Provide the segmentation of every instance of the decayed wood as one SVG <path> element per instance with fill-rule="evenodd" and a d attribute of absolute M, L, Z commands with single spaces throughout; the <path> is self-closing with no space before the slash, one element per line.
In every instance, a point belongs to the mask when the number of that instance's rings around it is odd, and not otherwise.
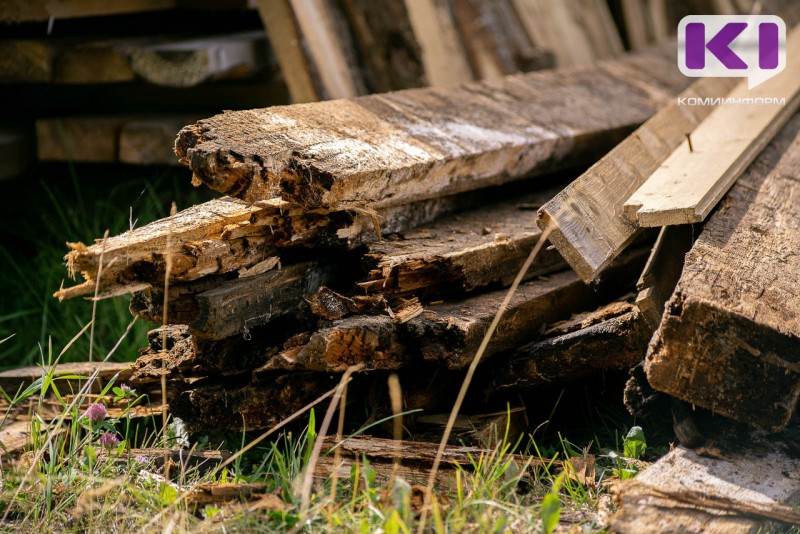
<path fill-rule="evenodd" d="M 135 164 L 177 164 L 176 158 L 170 149 L 170 144 L 183 125 L 195 119 L 191 116 L 172 116 L 146 117 L 120 116 L 88 117 L 68 117 L 36 120 L 36 127 L 38 159 L 48 161 L 71 161 L 108 163 L 119 162 Z"/>
<path fill-rule="evenodd" d="M 789 33 L 786 44 L 787 52 L 786 67 L 783 72 L 752 89 L 748 88 L 748 81 L 741 81 L 726 97 L 736 100 L 748 98 L 759 99 L 772 98 L 785 99 L 785 105 L 758 106 L 736 105 L 718 106 L 691 132 L 691 138 L 683 141 L 675 150 L 630 197 L 623 206 L 624 214 L 641 226 L 659 226 L 702 222 L 737 179 L 773 137 L 800 107 L 800 26 Z"/>
<path fill-rule="evenodd" d="M 242 333 L 246 335 L 250 330 L 285 316 L 297 316 L 309 307 L 304 299 L 323 286 L 330 283 L 340 269 L 337 263 L 304 262 L 273 269 L 263 273 L 243 278 L 224 281 L 210 279 L 186 286 L 176 285 L 171 287 L 167 320 L 172 324 L 187 324 L 190 332 L 206 339 L 219 340 Z M 163 322 L 163 290 L 154 285 L 132 310 L 135 314 L 158 323 Z"/>
<path fill-rule="evenodd" d="M 132 459 L 159 468 L 163 467 L 166 455 L 172 467 L 171 472 L 179 475 L 189 469 L 197 470 L 201 474 L 211 470 L 229 458 L 232 453 L 222 450 L 212 450 L 200 451 L 183 449 L 145 448 L 137 448 L 127 449 L 119 455 L 104 448 L 96 448 L 97 459 L 101 461 L 110 459 L 121 462 L 128 462 Z M 205 485 L 197 487 L 199 493 L 214 493 L 206 490 Z"/>
<path fill-rule="evenodd" d="M 551 52 L 535 48 L 525 32 L 507 0 L 453 0 L 453 12 L 474 72 L 477 79 L 486 79 L 515 73 L 554 67 L 554 57 Z"/>
<path fill-rule="evenodd" d="M 66 259 L 71 277 L 81 273 L 85 283 L 61 289 L 55 294 L 60 300 L 95 293 L 101 255 L 103 260 L 100 284 L 100 299 L 147 289 L 152 286 L 164 286 L 166 238 L 170 236 L 172 264 L 171 282 L 187 282 L 211 275 L 238 273 L 239 277 L 254 275 L 277 266 L 275 247 L 330 245 L 336 248 L 352 249 L 375 241 L 379 236 L 401 232 L 429 222 L 441 216 L 478 205 L 488 199 L 494 199 L 505 194 L 503 190 L 495 191 L 476 191 L 368 212 L 359 211 L 311 212 L 276 199 L 251 205 L 231 198 L 216 199 L 181 211 L 173 218 L 162 219 L 105 240 L 99 239 L 89 247 L 81 243 L 71 243 Z"/>
<path fill-rule="evenodd" d="M 649 327 L 654 330 L 660 324 L 665 305 L 671 296 L 681 274 L 686 253 L 690 250 L 696 234 L 701 229 L 686 225 L 662 228 L 657 239 L 647 263 L 637 284 L 638 294 L 636 300 L 636 304 Z"/>
<path fill-rule="evenodd" d="M 307 404 L 334 387 L 338 381 L 337 377 L 321 373 L 290 373 L 276 374 L 265 374 L 247 385 L 231 384 L 221 384 L 199 385 L 181 393 L 170 402 L 170 410 L 173 415 L 182 419 L 190 432 L 212 429 L 252 430 L 268 428 L 279 423 Z"/>
<path fill-rule="evenodd" d="M 340 478 L 349 478 L 352 465 L 366 457 L 375 471 L 377 480 L 384 483 L 396 477 L 400 477 L 412 484 L 426 485 L 432 464 L 437 454 L 438 444 L 415 441 L 397 441 L 366 436 L 351 437 L 339 442 L 328 436 L 323 445 L 323 454 L 319 459 L 315 473 L 317 477 L 326 478 L 336 472 Z M 459 469 L 468 473 L 472 471 L 476 462 L 497 456 L 497 451 L 477 447 L 447 446 L 444 451 L 436 480 L 437 490 L 455 489 L 455 471 Z M 571 458 L 568 464 L 557 460 L 521 455 L 508 455 L 508 462 L 515 464 L 518 470 L 527 465 L 533 469 L 551 466 L 556 469 L 566 469 L 570 477 L 586 480 L 586 465 L 583 458 Z M 341 463 L 337 466 L 334 462 L 334 450 L 339 450 Z M 399 458 L 400 464 L 395 468 L 395 461 Z"/>
<path fill-rule="evenodd" d="M 29 420 L 18 420 L 16 421 L 7 421 L 0 429 L 0 459 L 5 459 L 16 456 L 23 451 L 29 440 L 29 436 L 31 425 Z"/>
<path fill-rule="evenodd" d="M 176 143 L 176 153 L 192 170 L 195 183 L 203 183 L 218 191 L 252 201 L 277 196 L 310 208 L 385 207 L 498 184 L 593 160 L 599 152 L 612 146 L 621 135 L 650 116 L 665 97 L 685 87 L 687 78 L 675 73 L 674 59 L 666 47 L 649 51 L 643 56 L 617 60 L 619 65 L 632 64 L 658 82 L 647 84 L 642 73 L 635 81 L 615 73 L 615 64 L 578 70 L 531 73 L 444 89 L 418 89 L 338 101 L 226 113 L 184 128 Z"/>
<path fill-rule="evenodd" d="M 413 32 L 408 11 L 404 2 L 400 1 L 378 3 L 370 0 L 344 0 L 342 4 L 350 22 L 359 52 L 364 62 L 365 77 L 369 90 L 373 93 L 428 86 L 422 59 L 422 50 Z"/>
<path fill-rule="evenodd" d="M 457 291 L 471 291 L 477 288 L 494 284 L 510 285 L 541 233 L 536 225 L 534 211 L 557 193 L 557 189 L 552 188 L 540 192 L 513 197 L 472 210 L 444 217 L 430 224 L 417 227 L 413 230 L 370 245 L 361 263 L 368 272 L 367 280 L 358 284 L 370 293 L 379 293 L 387 295 L 430 294 Z M 556 251 L 543 250 L 528 273 L 529 278 L 561 270 L 566 265 Z"/>
<path fill-rule="evenodd" d="M 659 112 L 544 206 L 540 211 L 539 224 L 543 228 L 549 225 L 555 228 L 548 237 L 565 259 L 584 281 L 588 282 L 596 278 L 601 272 L 637 235 L 638 227 L 622 215 L 622 206 L 630 196 L 669 156 L 685 139 L 686 132 L 690 131 L 712 111 L 707 106 L 682 106 L 674 101 Z M 696 82 L 679 97 L 720 97 L 737 83 L 730 78 L 706 78 Z"/>
<path fill-rule="evenodd" d="M 60 389 L 67 390 L 66 382 L 72 383 L 76 390 L 81 386 L 75 387 L 91 375 L 95 370 L 99 370 L 98 377 L 98 387 L 100 383 L 106 383 L 119 373 L 118 382 L 124 382 L 130 377 L 132 364 L 128 363 L 104 362 L 77 362 L 57 365 L 53 374 L 54 378 Z M 12 397 L 18 389 L 27 387 L 50 371 L 50 367 L 30 366 L 0 372 L 0 387 Z M 67 379 L 62 377 L 75 375 L 85 379 Z"/>
<path fill-rule="evenodd" d="M 497 390 L 534 387 L 554 382 L 566 382 L 576 380 L 597 372 L 628 370 L 644 359 L 652 330 L 644 323 L 642 315 L 635 306 L 623 301 L 605 306 L 595 311 L 580 315 L 545 332 L 542 339 L 514 351 L 509 362 L 494 371 L 493 384 Z"/>
<path fill-rule="evenodd" d="M 789 449 L 774 437 L 751 436 L 739 438 L 728 447 L 722 444 L 722 457 L 703 456 L 702 450 L 693 451 L 680 446 L 631 480 L 622 483 L 614 490 L 621 509 L 611 518 L 610 529 L 621 534 L 653 531 L 695 533 L 707 532 L 724 533 L 744 533 L 762 531 L 782 531 L 800 523 L 800 514 L 795 507 L 797 494 L 800 490 L 800 463 Z"/>
<path fill-rule="evenodd" d="M 800 394 L 800 367 L 797 360 L 797 348 L 800 343 L 800 300 L 796 283 L 800 275 L 800 257 L 796 253 L 800 232 L 797 222 L 800 218 L 800 186 L 796 178 L 800 169 L 800 117 L 795 117 L 773 140 L 733 187 L 710 219 L 686 259 L 681 277 L 650 347 L 647 362 L 647 375 L 654 388 L 729 417 L 761 427 L 775 429 L 785 426 L 790 420 Z"/>
<path fill-rule="evenodd" d="M 410 23 L 417 41 L 421 47 L 424 70 L 428 84 L 434 87 L 451 85 L 474 80 L 465 51 L 454 22 L 448 0 L 404 0 Z"/>
<path fill-rule="evenodd" d="M 417 359 L 445 363 L 451 370 L 468 366 L 507 291 L 500 290 L 452 302 L 426 305 L 422 313 L 402 324 L 387 316 L 353 316 L 333 322 L 331 326 L 321 328 L 310 335 L 307 343 L 286 349 L 269 361 L 263 369 L 306 369 L 318 371 L 342 371 L 351 365 L 362 364 L 365 369 L 392 369 L 402 367 Z M 645 253 L 641 251 L 630 254 L 599 288 L 588 288 L 571 272 L 562 272 L 522 285 L 513 298 L 485 354 L 489 357 L 514 348 L 536 337 L 538 332 L 546 325 L 597 305 L 626 287 L 626 282 L 643 265 Z"/>

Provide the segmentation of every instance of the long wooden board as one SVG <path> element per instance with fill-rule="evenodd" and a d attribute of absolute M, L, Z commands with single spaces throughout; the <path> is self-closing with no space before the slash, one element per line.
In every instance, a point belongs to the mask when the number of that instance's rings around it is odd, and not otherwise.
<path fill-rule="evenodd" d="M 800 395 L 800 367 L 797 348 L 800 344 L 800 300 L 797 283 L 800 278 L 800 256 L 796 253 L 800 235 L 800 184 L 796 178 L 800 172 L 800 116 L 795 116 L 773 140 L 728 193 L 687 256 L 681 277 L 650 347 L 646 368 L 649 381 L 656 389 L 734 419 L 769 429 L 778 429 L 789 423 Z"/>
<path fill-rule="evenodd" d="M 595 280 L 609 263 L 634 240 L 639 230 L 638 226 L 622 215 L 622 206 L 630 196 L 669 156 L 685 139 L 685 133 L 692 130 L 711 112 L 710 108 L 701 106 L 682 106 L 673 101 L 659 112 L 544 206 L 540 211 L 540 227 L 553 226 L 549 239 L 572 267 L 587 283 Z M 737 83 L 733 78 L 708 78 L 697 81 L 678 98 L 723 97 Z"/>
<path fill-rule="evenodd" d="M 591 161 L 655 112 L 664 99 L 684 88 L 689 81 L 675 70 L 671 47 L 664 47 L 587 69 L 537 72 L 442 89 L 419 89 L 331 102 L 224 113 L 183 129 L 175 146 L 181 161 L 192 169 L 195 182 L 250 201 L 278 196 L 309 208 L 384 207 L 495 185 Z M 640 72 L 633 76 L 619 74 L 630 64 Z"/>
<path fill-rule="evenodd" d="M 732 185 L 772 138 L 800 107 L 800 27 L 788 33 L 785 70 L 751 90 L 747 81 L 740 82 L 726 97 L 737 102 L 746 99 L 785 99 L 785 105 L 726 105 L 717 107 L 691 133 L 690 139 L 684 140 L 622 207 L 625 215 L 642 226 L 661 226 L 702 222 Z"/>

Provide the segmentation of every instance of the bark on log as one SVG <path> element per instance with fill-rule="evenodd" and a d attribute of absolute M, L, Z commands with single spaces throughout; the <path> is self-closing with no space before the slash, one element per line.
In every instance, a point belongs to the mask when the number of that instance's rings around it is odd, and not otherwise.
<path fill-rule="evenodd" d="M 682 274 L 648 353 L 647 372 L 649 380 L 656 389 L 740 421 L 768 429 L 780 429 L 790 421 L 800 394 L 800 368 L 797 348 L 800 344 L 800 300 L 796 283 L 800 276 L 800 257 L 796 252 L 800 236 L 800 186 L 796 179 L 800 169 L 800 116 L 796 116 L 774 139 L 733 187 L 710 219 L 687 257 Z"/>
<path fill-rule="evenodd" d="M 277 196 L 310 208 L 383 207 L 489 186 L 592 161 L 631 129 L 648 118 L 665 99 L 685 87 L 687 80 L 675 72 L 671 47 L 661 47 L 638 57 L 617 60 L 643 72 L 632 79 L 618 75 L 620 67 L 614 62 L 589 69 L 532 73 L 444 89 L 419 89 L 338 101 L 226 113 L 184 128 L 175 145 L 181 161 L 192 169 L 195 183 L 251 201 Z"/>

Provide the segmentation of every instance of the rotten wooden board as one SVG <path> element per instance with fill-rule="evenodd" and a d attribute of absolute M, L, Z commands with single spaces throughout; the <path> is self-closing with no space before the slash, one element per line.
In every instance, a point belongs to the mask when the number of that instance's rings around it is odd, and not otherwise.
<path fill-rule="evenodd" d="M 548 238 L 574 270 L 587 282 L 594 280 L 611 261 L 632 242 L 639 230 L 638 226 L 622 215 L 622 206 L 630 196 L 669 156 L 685 139 L 685 133 L 692 130 L 712 111 L 706 106 L 683 106 L 679 104 L 681 98 L 723 97 L 735 84 L 735 80 L 728 78 L 706 78 L 696 82 L 679 96 L 679 100 L 670 103 L 544 206 L 539 213 L 539 224 L 542 228 L 550 226 L 554 229 Z"/>
<path fill-rule="evenodd" d="M 624 215 L 641 226 L 649 227 L 702 222 L 737 179 L 775 135 L 800 107 L 800 26 L 789 33 L 786 44 L 787 54 L 785 71 L 751 89 L 747 80 L 741 82 L 725 97 L 737 101 L 747 99 L 764 100 L 768 98 L 785 100 L 785 105 L 724 105 L 716 107 L 695 129 L 684 133 L 690 134 L 630 197 L 623 206 Z"/>
<path fill-rule="evenodd" d="M 800 257 L 795 253 L 800 237 L 800 186 L 796 178 L 800 170 L 800 116 L 796 116 L 773 140 L 733 187 L 710 219 L 686 259 L 681 277 L 650 347 L 646 368 L 649 381 L 656 389 L 731 418 L 764 428 L 780 429 L 790 421 L 800 394 L 800 368 L 797 357 L 800 340 L 800 300 L 797 283 L 800 272 Z"/>
<path fill-rule="evenodd" d="M 605 66 L 565 71 L 550 71 L 512 76 L 444 89 L 418 89 L 338 101 L 226 113 L 184 128 L 176 142 L 176 154 L 192 169 L 194 182 L 251 201 L 277 196 L 310 208 L 380 208 L 490 186 L 592 161 L 634 127 L 648 118 L 666 98 L 684 88 L 688 80 L 675 71 L 672 51 L 665 46 L 633 57 L 622 58 Z M 644 73 L 634 80 L 617 72 L 629 63 Z"/>
<path fill-rule="evenodd" d="M 614 490 L 621 509 L 610 519 L 610 529 L 621 534 L 655 531 L 662 532 L 705 533 L 709 532 L 729 534 L 763 531 L 782 531 L 800 523 L 800 512 L 796 510 L 797 496 L 800 492 L 800 465 L 793 445 L 797 439 L 784 443 L 774 437 L 750 436 L 737 439 L 733 447 L 720 446 L 721 450 L 717 457 L 704 455 L 702 448 L 695 451 L 679 446 L 631 480 L 619 484 Z"/>
<path fill-rule="evenodd" d="M 417 227 L 413 230 L 370 245 L 362 260 L 363 267 L 368 272 L 367 280 L 358 284 L 369 293 L 427 296 L 444 293 L 469 292 L 485 286 L 510 284 L 541 235 L 535 219 L 535 211 L 558 192 L 558 188 L 551 188 L 539 192 L 519 195 L 475 209 L 441 218 L 430 224 Z M 531 278 L 562 270 L 566 264 L 556 251 L 543 249 L 526 276 Z"/>
<path fill-rule="evenodd" d="M 629 303 L 623 301 L 604 306 L 589 313 L 581 314 L 561 324 L 557 324 L 543 334 L 542 339 L 518 349 L 511 355 L 509 361 L 493 371 L 493 384 L 497 390 L 535 387 L 555 382 L 561 383 L 576 380 L 592 374 L 607 371 L 626 371 L 644 359 L 651 333 L 638 309 Z"/>
<path fill-rule="evenodd" d="M 387 316 L 370 316 L 358 315 L 339 320 L 310 334 L 307 342 L 287 348 L 268 362 L 262 370 L 285 369 L 305 369 L 317 371 L 342 371 L 351 365 L 362 364 L 365 369 L 397 369 L 414 361 L 425 360 L 445 363 L 450 369 L 461 369 L 469 364 L 507 290 L 499 290 L 456 301 L 427 305 L 422 313 L 404 323 L 400 323 Z M 646 251 L 630 253 L 598 288 L 588 288 L 571 272 L 562 272 L 521 285 L 513 298 L 485 354 L 489 357 L 515 348 L 535 338 L 540 330 L 546 325 L 597 305 L 625 288 L 644 262 Z"/>
<path fill-rule="evenodd" d="M 57 365 L 52 375 L 61 389 L 69 381 L 74 387 L 83 380 L 62 378 L 66 376 L 76 376 L 88 378 L 95 370 L 99 370 L 98 377 L 99 382 L 106 383 L 113 378 L 118 375 L 118 382 L 124 382 L 131 376 L 132 363 L 102 362 L 76 362 Z M 41 378 L 50 371 L 51 367 L 29 366 L 0 372 L 0 387 L 11 396 L 21 388 L 25 388 Z"/>

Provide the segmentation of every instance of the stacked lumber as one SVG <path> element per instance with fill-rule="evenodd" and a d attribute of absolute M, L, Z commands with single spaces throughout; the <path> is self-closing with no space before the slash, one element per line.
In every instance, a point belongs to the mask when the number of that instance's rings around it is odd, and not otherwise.
<path fill-rule="evenodd" d="M 357 368 L 348 399 L 365 399 L 384 389 L 387 372 L 398 372 L 408 406 L 434 413 L 447 407 L 521 265 L 544 234 L 536 225 L 535 211 L 558 194 L 565 172 L 593 161 L 685 87 L 688 81 L 675 71 L 669 45 L 581 69 L 515 75 L 449 88 L 421 89 L 341 100 L 225 113 L 184 127 L 174 145 L 180 161 L 193 171 L 193 182 L 228 195 L 91 245 L 73 243 L 67 261 L 71 275 L 81 274 L 84 282 L 59 290 L 57 297 L 107 298 L 132 293 L 131 312 L 159 325 L 134 366 L 131 382 L 151 387 L 167 375 L 171 413 L 183 419 L 189 429 L 270 427 L 330 390 L 348 369 Z M 645 238 L 617 259 L 595 286 L 586 286 L 554 250 L 543 250 L 510 302 L 484 355 L 483 390 L 505 400 L 516 389 L 582 378 L 594 372 L 623 371 L 643 359 L 649 328 L 633 302 L 635 284 L 648 255 Z M 373 413 L 391 414 L 386 401 L 370 402 Z"/>

